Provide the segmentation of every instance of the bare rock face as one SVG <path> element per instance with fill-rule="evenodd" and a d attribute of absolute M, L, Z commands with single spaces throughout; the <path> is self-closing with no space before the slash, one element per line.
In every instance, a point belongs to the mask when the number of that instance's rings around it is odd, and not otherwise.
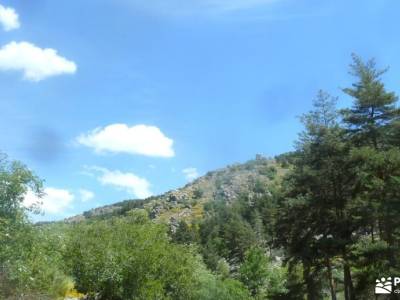
<path fill-rule="evenodd" d="M 214 197 L 217 199 L 226 199 L 224 200 L 230 203 L 238 197 L 237 193 L 232 186 L 227 185 L 223 185 L 215 192 Z"/>
<path fill-rule="evenodd" d="M 180 218 L 184 218 L 190 216 L 192 213 L 191 209 L 187 208 L 184 208 L 181 212 L 180 211 L 178 215 Z"/>
<path fill-rule="evenodd" d="M 159 205 L 154 206 L 151 210 L 149 215 L 151 219 L 153 219 L 160 215 L 165 209 L 163 205 L 161 204 L 157 204 Z"/>
<path fill-rule="evenodd" d="M 174 205 L 179 204 L 185 203 L 190 199 L 190 195 L 188 195 L 187 191 L 183 190 L 174 190 L 176 191 L 169 192 L 168 195 L 168 199 L 167 201 L 176 204 Z"/>
<path fill-rule="evenodd" d="M 171 217 L 169 221 L 170 230 L 172 233 L 176 233 L 177 229 L 179 226 L 179 220 L 174 217 Z"/>

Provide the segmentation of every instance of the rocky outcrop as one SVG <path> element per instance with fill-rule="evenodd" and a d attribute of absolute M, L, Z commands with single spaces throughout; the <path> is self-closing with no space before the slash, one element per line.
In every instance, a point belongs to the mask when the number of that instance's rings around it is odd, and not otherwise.
<path fill-rule="evenodd" d="M 210 172 L 179 189 L 173 190 L 161 195 L 152 197 L 142 200 L 128 200 L 111 205 L 106 206 L 93 209 L 83 214 L 64 220 L 68 222 L 78 222 L 85 219 L 98 217 L 105 218 L 109 216 L 122 215 L 131 210 L 138 209 L 145 209 L 151 218 L 158 221 L 169 223 L 172 229 L 176 227 L 180 220 L 189 220 L 194 218 L 203 217 L 203 212 L 204 204 L 210 201 L 224 201 L 228 203 L 233 203 L 241 194 L 251 195 L 258 197 L 269 193 L 268 188 L 270 182 L 279 178 L 286 170 L 273 160 L 257 155 L 256 159 L 247 162 L 243 164 L 235 164 L 222 169 Z"/>

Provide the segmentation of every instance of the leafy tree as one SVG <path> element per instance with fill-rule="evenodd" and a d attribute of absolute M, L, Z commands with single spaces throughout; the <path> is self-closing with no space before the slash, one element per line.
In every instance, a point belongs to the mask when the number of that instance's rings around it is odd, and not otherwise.
<path fill-rule="evenodd" d="M 228 263 L 225 259 L 224 260 L 223 258 L 218 261 L 216 269 L 216 273 L 223 279 L 229 278 L 230 272 L 230 267 Z"/>
<path fill-rule="evenodd" d="M 268 273 L 267 266 L 268 262 L 266 257 L 264 254 L 262 249 L 258 248 L 251 248 L 246 254 L 246 258 L 239 270 L 240 279 L 248 288 L 253 296 L 260 295 L 264 293 Z"/>
<path fill-rule="evenodd" d="M 6 155 L 0 153 L 0 220 L 15 223 L 19 222 L 21 223 L 26 222 L 25 214 L 26 210 L 22 203 L 27 192 L 30 190 L 40 196 L 43 193 L 41 180 L 31 171 L 24 165 L 17 161 L 9 161 Z M 32 210 L 37 208 L 38 203 L 32 203 L 31 207 L 27 208 Z"/>
<path fill-rule="evenodd" d="M 0 278 L 0 298 L 7 297 L 21 297 L 27 295 L 40 297 L 44 299 L 48 297 L 54 299 L 62 296 L 73 287 L 73 281 L 65 275 L 62 269 L 62 257 L 58 249 L 62 248 L 62 242 L 58 237 L 51 234 L 46 228 L 33 226 L 28 220 L 27 212 L 37 212 L 41 203 L 32 203 L 30 207 L 26 208 L 23 203 L 25 197 L 28 192 L 41 196 L 43 193 L 41 180 L 36 176 L 24 165 L 15 161 L 10 161 L 3 154 L 0 159 Z"/>
<path fill-rule="evenodd" d="M 211 300 L 215 299 L 228 300 L 248 300 L 252 299 L 251 295 L 244 285 L 240 281 L 227 277 L 228 274 L 221 274 L 220 272 L 218 277 L 208 271 L 203 264 L 198 264 L 194 270 L 194 274 L 198 283 L 197 289 L 194 290 L 193 299 L 204 300 Z M 222 269 L 225 269 L 225 270 L 218 269 L 223 273 L 227 272 L 226 268 L 227 264 L 228 263 L 220 261 L 219 267 L 223 265 Z"/>
<path fill-rule="evenodd" d="M 175 233 L 173 233 L 172 237 L 175 242 L 184 244 L 188 244 L 193 243 L 197 241 L 197 231 L 194 225 L 196 224 L 192 224 L 192 226 L 189 226 L 185 221 L 181 220 L 179 223 Z"/>
<path fill-rule="evenodd" d="M 286 292 L 285 286 L 286 282 L 286 274 L 282 267 L 276 265 L 274 266 L 270 260 L 265 254 L 263 248 L 255 247 L 247 251 L 245 260 L 239 270 L 239 278 L 247 287 L 250 291 L 252 295 L 258 299 L 269 298 Z"/>
<path fill-rule="evenodd" d="M 232 293 L 246 294 L 246 289 L 236 283 L 232 286 L 223 280 L 222 281 L 207 271 L 194 251 L 185 246 L 172 244 L 168 239 L 167 230 L 164 225 L 154 224 L 149 220 L 145 223 L 141 217 L 139 224 L 134 213 L 127 217 L 81 224 L 76 224 L 70 233 L 70 239 L 65 254 L 65 258 L 77 285 L 78 290 L 94 297 L 97 295 L 101 299 L 203 299 L 198 297 L 206 292 L 202 280 L 212 280 L 215 289 L 213 293 L 227 295 L 220 299 L 239 299 L 232 296 Z"/>
<path fill-rule="evenodd" d="M 25 209 L 22 204 L 25 195 L 30 188 L 39 194 L 41 191 L 41 182 L 33 173 L 20 163 L 15 161 L 9 161 L 6 155 L 0 153 L 0 245 L 0 286 L 9 285 L 7 289 L 11 294 L 11 285 L 17 285 L 14 280 L 15 276 L 10 275 L 14 270 L 12 260 L 16 251 L 22 250 L 24 245 L 27 243 L 23 237 L 27 231 L 32 230 L 28 225 L 25 213 Z"/>

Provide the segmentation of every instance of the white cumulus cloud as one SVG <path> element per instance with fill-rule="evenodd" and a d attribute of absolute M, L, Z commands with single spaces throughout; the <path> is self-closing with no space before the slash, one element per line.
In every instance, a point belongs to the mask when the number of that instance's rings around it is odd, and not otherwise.
<path fill-rule="evenodd" d="M 196 168 L 190 167 L 191 168 L 186 168 L 182 170 L 183 174 L 185 175 L 186 179 L 190 181 L 196 179 L 199 175 L 199 174 Z"/>
<path fill-rule="evenodd" d="M 105 152 L 120 153 L 137 154 L 156 157 L 174 157 L 173 140 L 164 135 L 158 127 L 145 125 L 142 124 L 129 127 L 127 124 L 112 124 L 105 127 L 99 127 L 85 134 L 80 135 L 77 139 L 77 143 L 93 148 L 97 152 Z"/>
<path fill-rule="evenodd" d="M 10 7 L 5 7 L 0 4 L 0 23 L 5 31 L 9 31 L 20 27 L 20 24 L 18 15 L 14 9 Z"/>
<path fill-rule="evenodd" d="M 66 209 L 70 208 L 70 206 L 74 200 L 74 195 L 69 191 L 64 189 L 60 189 L 51 187 L 44 188 L 44 193 L 43 197 L 39 198 L 37 196 L 33 191 L 29 190 L 26 194 L 23 203 L 24 207 L 30 207 L 36 203 L 41 203 L 40 209 L 45 213 L 54 214 L 60 214 L 64 213 Z"/>
<path fill-rule="evenodd" d="M 93 166 L 86 169 L 93 171 L 97 171 L 101 174 L 96 178 L 101 184 L 105 185 L 109 185 L 119 189 L 123 190 L 136 197 L 141 199 L 146 198 L 152 195 L 150 188 L 150 183 L 144 178 L 138 176 L 132 173 L 126 172 L 122 172 L 118 170 L 110 170 L 101 167 Z"/>
<path fill-rule="evenodd" d="M 52 76 L 67 74 L 72 74 L 76 72 L 77 68 L 76 64 L 59 55 L 55 49 L 49 48 L 40 48 L 28 42 L 17 42 L 13 41 L 0 48 L 0 71 L 22 71 L 25 79 L 33 81 L 39 81 Z"/>
<path fill-rule="evenodd" d="M 87 202 L 93 199 L 95 195 L 92 191 L 84 189 L 80 189 L 79 192 L 80 198 L 82 202 Z"/>

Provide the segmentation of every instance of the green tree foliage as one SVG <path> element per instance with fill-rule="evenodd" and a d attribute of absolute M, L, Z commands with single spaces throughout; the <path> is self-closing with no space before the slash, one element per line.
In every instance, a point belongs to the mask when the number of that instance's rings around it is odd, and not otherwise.
<path fill-rule="evenodd" d="M 353 55 L 353 62 L 350 66 L 350 73 L 356 77 L 357 81 L 349 88 L 345 88 L 343 91 L 354 99 L 353 106 L 351 109 L 342 109 L 343 119 L 354 142 L 357 146 L 362 145 L 368 145 L 376 148 L 385 146 L 387 140 L 385 137 L 385 132 L 391 132 L 390 127 L 393 123 L 398 121 L 400 111 L 396 106 L 397 96 L 392 92 L 387 92 L 381 79 L 381 77 L 388 69 L 378 70 L 374 59 L 364 62 L 357 55 Z"/>
<path fill-rule="evenodd" d="M 247 251 L 245 260 L 241 266 L 240 265 L 239 274 L 240 280 L 245 284 L 250 291 L 252 295 L 258 299 L 272 298 L 274 296 L 286 292 L 285 286 L 286 280 L 284 268 L 278 266 L 274 266 L 264 252 L 263 248 L 255 247 Z"/>
<path fill-rule="evenodd" d="M 353 87 L 343 90 L 354 98 L 353 108 L 342 112 L 346 126 L 345 129 L 353 147 L 351 156 L 354 166 L 357 171 L 356 182 L 353 193 L 355 203 L 351 210 L 355 221 L 360 228 L 358 232 L 360 239 L 356 245 L 358 262 L 364 258 L 377 253 L 377 249 L 385 254 L 386 259 L 377 261 L 373 270 L 362 268 L 365 272 L 355 270 L 358 278 L 357 289 L 362 290 L 366 285 L 365 280 L 369 275 L 384 271 L 389 272 L 396 270 L 400 266 L 396 255 L 399 251 L 399 238 L 398 231 L 399 227 L 398 216 L 400 212 L 399 197 L 400 154 L 397 136 L 400 111 L 397 106 L 397 96 L 392 92 L 387 91 L 381 79 L 386 70 L 377 70 L 374 59 L 364 63 L 358 56 L 353 56 L 354 63 L 351 67 L 352 74 L 356 76 L 357 80 Z M 360 251 L 360 244 L 364 247 L 366 251 Z"/>
<path fill-rule="evenodd" d="M 344 92 L 354 98 L 353 108 L 340 111 L 344 122 L 340 122 L 334 99 L 325 93 L 320 92 L 314 104 L 314 110 L 301 117 L 306 129 L 300 136 L 293 162 L 293 168 L 286 178 L 279 204 L 279 214 L 276 231 L 282 234 L 276 239 L 276 245 L 285 248 L 288 264 L 301 264 L 303 271 L 302 279 L 305 285 L 308 299 L 321 299 L 328 292 L 332 299 L 337 299 L 338 290 L 342 291 L 345 299 L 356 299 L 356 292 L 370 298 L 371 277 L 397 268 L 398 238 L 397 231 L 400 225 L 395 216 L 399 214 L 399 191 L 398 179 L 400 153 L 395 144 L 395 135 L 399 112 L 396 106 L 397 97 L 392 93 L 386 91 L 380 78 L 384 71 L 377 70 L 373 59 L 365 63 L 358 57 L 354 55 L 350 73 L 358 78 L 351 88 L 344 89 Z M 336 270 L 342 270 L 342 275 L 338 278 Z"/>
<path fill-rule="evenodd" d="M 46 229 L 32 226 L 26 215 L 27 211 L 36 212 L 39 208 L 39 203 L 33 203 L 31 207 L 25 208 L 23 202 L 26 193 L 30 191 L 40 196 L 42 192 L 42 182 L 26 167 L 20 163 L 10 161 L 3 155 L 0 160 L 0 278 L 0 297 L 16 297 L 23 299 L 24 295 L 53 299 L 60 297 L 73 285 L 72 280 L 65 276 L 62 270 L 62 257 L 60 253 L 54 250 L 62 248 L 62 241 Z"/>
<path fill-rule="evenodd" d="M 178 243 L 186 244 L 190 244 L 195 242 L 198 240 L 196 224 L 191 224 L 191 226 L 189 226 L 184 220 L 180 221 L 177 228 L 175 232 L 172 236 L 174 241 Z"/>
<path fill-rule="evenodd" d="M 222 300 L 248 300 L 252 299 L 252 298 L 249 292 L 241 282 L 235 279 L 229 278 L 228 274 L 229 270 L 226 269 L 228 263 L 220 261 L 218 270 L 220 272 L 217 276 L 208 271 L 203 264 L 198 263 L 194 271 L 195 276 L 198 283 L 198 288 L 194 292 L 192 299 L 207 300 L 221 299 Z"/>
<path fill-rule="evenodd" d="M 225 295 L 223 299 L 234 299 L 233 293 L 243 294 L 247 291 L 237 283 L 235 284 L 221 280 L 207 271 L 194 251 L 186 246 L 171 243 L 168 237 L 166 226 L 152 223 L 149 219 L 143 223 L 143 217 L 137 218 L 136 214 L 123 218 L 118 218 L 90 223 L 75 224 L 70 233 L 70 239 L 66 252 L 66 261 L 76 282 L 77 289 L 89 295 L 109 300 L 118 299 L 204 299 L 199 297 L 205 293 L 206 287 L 211 280 L 214 289 L 212 293 L 217 294 L 221 293 Z"/>
<path fill-rule="evenodd" d="M 348 146 L 343 140 L 343 132 L 336 122 L 337 116 L 334 104 L 336 100 L 321 91 L 314 103 L 314 110 L 302 117 L 306 129 L 301 135 L 298 144 L 298 158 L 295 162 L 293 171 L 289 174 L 284 185 L 284 197 L 280 207 L 280 215 L 277 230 L 283 234 L 276 240 L 277 244 L 286 248 L 290 259 L 294 263 L 301 262 L 303 265 L 304 277 L 309 299 L 318 299 L 322 297 L 321 290 L 320 274 L 323 267 L 328 267 L 328 273 L 331 273 L 330 262 L 336 255 L 341 255 L 347 270 L 347 247 L 351 243 L 354 230 L 346 208 L 351 200 L 351 191 L 353 174 L 351 165 L 345 160 L 350 150 Z M 350 278 L 345 284 L 351 285 Z"/>
<path fill-rule="evenodd" d="M 13 224 L 26 222 L 25 215 L 26 208 L 22 204 L 25 195 L 29 189 L 38 195 L 42 195 L 42 182 L 25 166 L 19 162 L 15 161 L 9 161 L 6 155 L 0 153 L 0 221 L 5 222 L 13 223 Z M 32 204 L 31 210 L 37 208 L 37 204 Z"/>
<path fill-rule="evenodd" d="M 200 237 L 203 250 L 202 252 L 205 258 L 205 261 L 212 270 L 215 270 L 218 262 L 221 258 L 225 258 L 231 265 L 238 265 L 243 261 L 247 250 L 257 243 L 256 235 L 251 226 L 243 217 L 240 213 L 240 203 L 239 206 L 232 207 L 220 202 L 216 202 L 209 205 L 207 209 L 209 212 L 209 217 L 204 220 L 200 227 Z"/>
<path fill-rule="evenodd" d="M 192 258 L 179 246 L 171 245 L 167 239 L 165 227 L 159 225 L 155 225 L 148 222 L 138 224 L 132 216 L 122 219 L 114 219 L 86 224 L 76 224 L 71 233 L 66 259 L 73 275 L 76 280 L 77 288 L 84 293 L 95 295 L 99 294 L 102 299 L 149 299 L 153 298 L 164 299 L 174 298 L 179 299 L 187 298 L 191 288 L 191 271 L 189 263 Z"/>

